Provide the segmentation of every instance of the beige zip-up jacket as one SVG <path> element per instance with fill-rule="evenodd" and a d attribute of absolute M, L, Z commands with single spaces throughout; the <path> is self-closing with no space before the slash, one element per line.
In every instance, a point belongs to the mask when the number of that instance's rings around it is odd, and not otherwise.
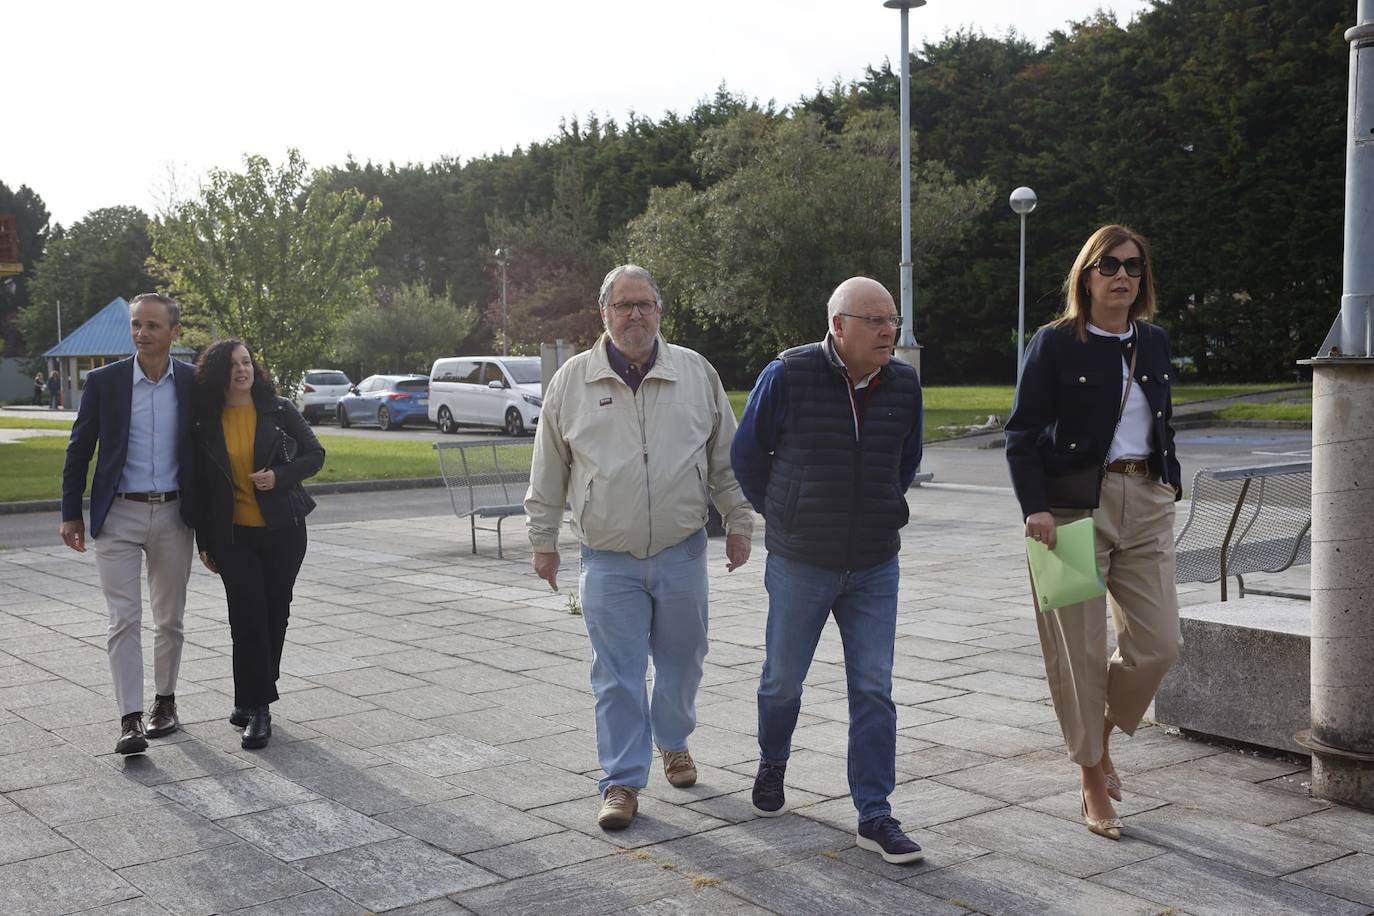
<path fill-rule="evenodd" d="M 589 548 L 628 553 L 642 560 L 679 543 L 706 524 L 708 497 L 724 519 L 728 534 L 752 535 L 753 514 L 730 468 L 730 445 L 737 423 L 717 372 L 705 358 L 691 349 L 670 345 L 659 335 L 657 359 L 635 394 L 610 365 L 604 332 L 591 349 L 573 357 L 551 378 L 536 429 L 530 484 L 524 503 L 533 551 L 556 552 L 565 503 L 571 506 L 574 535 Z"/>

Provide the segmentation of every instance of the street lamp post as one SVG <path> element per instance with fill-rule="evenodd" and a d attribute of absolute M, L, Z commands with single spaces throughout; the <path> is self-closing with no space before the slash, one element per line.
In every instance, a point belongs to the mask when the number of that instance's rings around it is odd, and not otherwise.
<path fill-rule="evenodd" d="M 913 330 L 911 234 L 910 223 L 910 143 L 909 32 L 908 15 L 910 10 L 925 5 L 926 0 L 884 0 L 884 7 L 900 10 L 901 36 L 900 63 L 900 170 L 901 222 L 900 303 L 903 325 L 897 347 L 910 353 L 919 376 L 919 351 Z"/>
<path fill-rule="evenodd" d="M 1016 381 L 1018 386 L 1021 379 L 1024 349 L 1025 301 L 1025 262 L 1026 240 L 1026 216 L 1034 210 L 1038 201 L 1035 191 L 1028 187 L 1022 186 L 1015 189 L 1010 195 L 1009 202 L 1011 209 L 1020 216 L 1019 292 Z"/>
<path fill-rule="evenodd" d="M 502 327 L 502 357 L 508 356 L 507 307 L 507 293 L 506 270 L 509 259 L 509 248 L 499 248 L 493 253 L 501 269 L 501 305 Z"/>

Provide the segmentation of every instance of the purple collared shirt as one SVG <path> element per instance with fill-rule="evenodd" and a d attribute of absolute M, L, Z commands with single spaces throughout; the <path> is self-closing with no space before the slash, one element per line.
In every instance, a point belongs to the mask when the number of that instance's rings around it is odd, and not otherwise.
<path fill-rule="evenodd" d="M 606 343 L 609 363 L 612 369 L 625 381 L 632 391 L 636 393 L 645 376 L 655 363 L 658 353 L 658 344 L 656 340 L 650 356 L 643 365 L 637 365 L 631 362 L 608 338 Z"/>

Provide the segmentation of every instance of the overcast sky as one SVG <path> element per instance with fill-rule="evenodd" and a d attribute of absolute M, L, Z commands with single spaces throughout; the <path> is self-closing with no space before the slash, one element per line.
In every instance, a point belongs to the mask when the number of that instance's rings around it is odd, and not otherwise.
<path fill-rule="evenodd" d="M 56 220 L 68 225 L 94 208 L 130 203 L 153 213 L 173 185 L 191 189 L 210 167 L 237 168 L 244 153 L 260 153 L 279 163 L 288 147 L 298 146 L 313 167 L 345 161 L 430 162 L 446 155 L 464 160 L 550 137 L 563 116 L 590 114 L 621 119 L 631 110 L 650 117 L 685 111 L 724 81 L 732 91 L 783 105 L 835 79 L 857 79 L 867 65 L 898 58 L 899 14 L 875 0 L 696 0 L 690 3 L 619 0 L 501 2 L 242 0 L 233 3 L 16 1 L 5 8 L 4 104 L 0 124 L 0 181 L 36 189 Z M 1144 0 L 932 0 L 910 14 L 912 46 L 968 25 L 999 36 L 1010 29 L 1041 43 L 1052 30 L 1107 8 L 1124 23 L 1150 5 Z"/>

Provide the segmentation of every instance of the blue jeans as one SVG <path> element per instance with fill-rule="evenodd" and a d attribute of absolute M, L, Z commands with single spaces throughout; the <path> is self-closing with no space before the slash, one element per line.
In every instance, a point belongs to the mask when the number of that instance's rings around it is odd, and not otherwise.
<path fill-rule="evenodd" d="M 666 750 L 683 751 L 696 724 L 695 700 L 708 647 L 708 591 L 706 561 L 706 534 L 703 528 L 678 544 L 642 561 L 627 553 L 581 548 L 582 565 L 580 589 L 583 614 L 593 651 L 591 685 L 594 691 L 598 757 L 606 776 L 599 782 L 602 793 L 611 784 L 640 788 L 646 787 L 655 743 Z M 647 659 L 652 654 L 655 672 L 652 701 L 646 688 Z"/>
<path fill-rule="evenodd" d="M 828 616 L 834 615 L 843 643 L 849 710 L 848 777 L 852 799 L 861 822 L 892 813 L 887 799 L 895 785 L 896 710 L 891 696 L 899 569 L 896 557 L 874 567 L 850 572 L 836 572 L 770 553 L 764 580 L 769 597 L 765 662 L 757 694 L 760 755 L 765 762 L 786 763 L 800 708 L 804 681 Z"/>

